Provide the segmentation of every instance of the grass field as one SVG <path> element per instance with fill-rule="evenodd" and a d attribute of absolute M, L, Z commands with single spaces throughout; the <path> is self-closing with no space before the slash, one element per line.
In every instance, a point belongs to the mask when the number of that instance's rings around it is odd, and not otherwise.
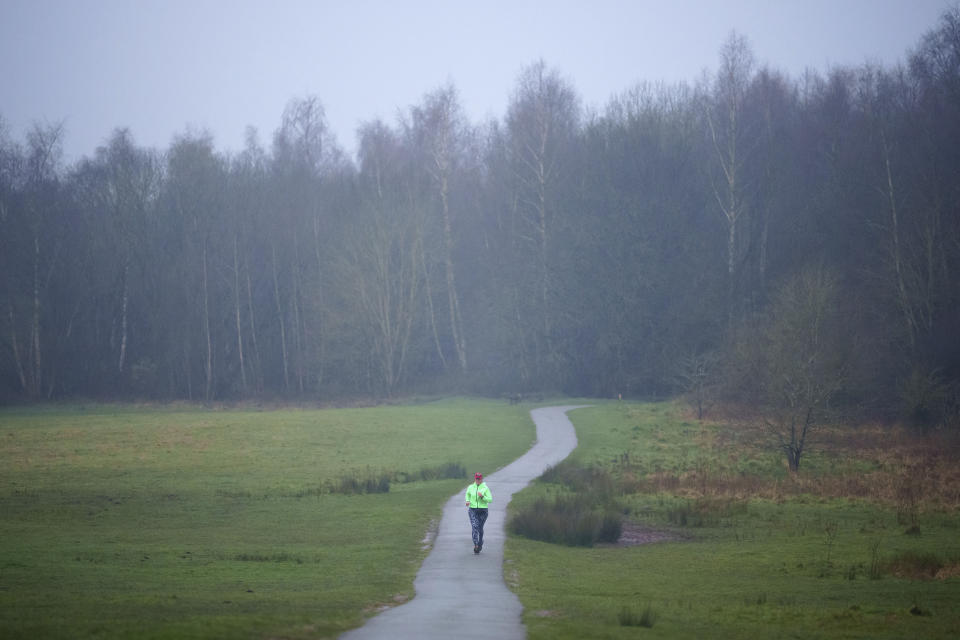
<path fill-rule="evenodd" d="M 400 482 L 418 477 L 420 471 L 451 463 L 489 472 L 521 455 L 535 439 L 527 408 L 480 400 L 452 400 L 406 406 L 356 409 L 248 411 L 102 406 L 0 411 L 0 638 L 330 638 L 359 623 L 375 607 L 412 596 L 412 580 L 425 554 L 422 541 L 446 499 L 468 484 L 467 478 Z M 346 496 L 334 492 L 343 478 L 393 477 L 389 492 Z"/>
<path fill-rule="evenodd" d="M 492 471 L 523 453 L 535 439 L 528 406 L 460 399 L 402 406 L 358 409 L 251 411 L 103 406 L 0 411 L 0 638 L 329 638 L 361 623 L 373 610 L 410 598 L 413 576 L 425 555 L 423 539 L 448 497 L 466 485 L 466 478 L 422 480 L 444 467 Z M 632 527 L 673 537 L 673 541 L 637 546 L 566 547 L 509 537 L 504 575 L 523 603 L 530 638 L 950 638 L 960 636 L 960 484 L 956 440 L 937 434 L 924 438 L 882 427 L 823 429 L 795 477 L 750 425 L 699 423 L 671 404 L 600 403 L 571 413 L 580 440 L 570 464 L 601 469 L 614 481 L 617 502 Z M 571 488 L 540 482 L 515 497 L 511 511 Z M 339 494 L 344 486 L 372 486 L 388 477 L 388 493 Z"/>
<path fill-rule="evenodd" d="M 960 638 L 960 483 L 956 439 L 939 434 L 926 438 L 883 427 L 822 429 L 797 477 L 790 474 L 778 452 L 764 445 L 764 436 L 747 425 L 708 424 L 685 418 L 675 405 L 611 403 L 570 413 L 580 442 L 570 461 L 609 473 L 618 488 L 617 501 L 635 528 L 673 536 L 673 541 L 637 546 L 564 547 L 511 536 L 506 547 L 505 576 L 523 603 L 530 639 L 585 638 Z M 567 486 L 538 482 L 516 496 L 510 507 L 512 514 L 543 497 L 571 491 Z"/>

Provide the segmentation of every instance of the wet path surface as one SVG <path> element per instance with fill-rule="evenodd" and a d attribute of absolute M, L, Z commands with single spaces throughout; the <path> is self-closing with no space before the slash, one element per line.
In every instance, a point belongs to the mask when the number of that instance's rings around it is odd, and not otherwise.
<path fill-rule="evenodd" d="M 484 530 L 484 549 L 478 556 L 473 553 L 470 526 L 462 492 L 458 492 L 446 503 L 433 547 L 413 581 L 416 595 L 410 602 L 388 610 L 372 618 L 363 626 L 339 637 L 343 640 L 392 639 L 398 638 L 450 640 L 455 638 L 493 640 L 524 639 L 526 632 L 521 620 L 522 607 L 516 595 L 507 588 L 503 578 L 503 545 L 505 538 L 506 507 L 511 497 L 550 467 L 565 459 L 577 445 L 575 431 L 565 412 L 585 405 L 538 408 L 530 413 L 536 426 L 537 441 L 527 453 L 512 463 L 485 478 L 494 498 Z"/>

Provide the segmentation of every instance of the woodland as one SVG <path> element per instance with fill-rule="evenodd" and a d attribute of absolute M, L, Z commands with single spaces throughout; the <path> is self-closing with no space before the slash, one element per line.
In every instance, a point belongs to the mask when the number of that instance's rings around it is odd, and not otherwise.
<path fill-rule="evenodd" d="M 138 147 L 134 132 L 118 127 L 89 157 L 63 162 L 64 125 L 38 123 L 19 141 L 0 123 L 0 401 L 6 404 L 70 399 L 217 402 L 267 401 L 329 403 L 448 393 L 518 397 L 558 393 L 574 396 L 653 398 L 685 394 L 701 412 L 717 404 L 765 407 L 793 426 L 828 411 L 905 420 L 925 428 L 957 423 L 960 386 L 960 9 L 948 10 L 897 66 L 838 67 L 791 77 L 759 64 L 747 40 L 733 32 L 721 47 L 715 69 L 689 85 L 637 84 L 612 97 L 602 109 L 584 107 L 573 82 L 541 60 L 519 72 L 504 116 L 479 123 L 467 119 L 453 84 L 443 84 L 389 122 L 371 119 L 358 129 L 356 157 L 350 157 L 330 132 L 319 95 L 291 99 L 268 143 L 250 128 L 244 150 L 225 154 L 205 132 L 176 133 L 167 149 Z"/>

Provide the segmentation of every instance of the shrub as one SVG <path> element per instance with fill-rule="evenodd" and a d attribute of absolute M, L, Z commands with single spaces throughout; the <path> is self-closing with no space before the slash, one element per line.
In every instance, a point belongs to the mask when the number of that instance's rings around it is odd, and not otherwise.
<path fill-rule="evenodd" d="M 387 493 L 390 489 L 390 474 L 383 472 L 376 473 L 368 469 L 365 474 L 355 473 L 343 476 L 338 480 L 334 482 L 330 485 L 330 493 L 335 493 L 347 495 L 367 494 L 376 493 Z"/>
<path fill-rule="evenodd" d="M 542 497 L 530 506 L 517 512 L 508 524 L 508 529 L 513 533 L 535 540 L 571 546 L 592 546 L 598 542 L 614 543 L 619 540 L 622 530 L 621 510 L 613 499 L 616 484 L 610 473 L 600 466 L 582 467 L 570 461 L 564 461 L 548 469 L 538 481 L 562 485 L 572 492 L 557 495 L 552 501 Z"/>
<path fill-rule="evenodd" d="M 544 498 L 538 499 L 530 506 L 517 512 L 507 525 L 511 532 L 534 540 L 571 546 L 591 546 L 598 542 L 616 542 L 621 532 L 621 521 L 619 513 L 608 506 L 598 505 L 585 495 L 574 494 L 555 497 L 552 501 Z"/>
<path fill-rule="evenodd" d="M 608 509 L 604 514 L 602 518 L 597 536 L 597 541 L 605 543 L 616 543 L 620 538 L 622 531 L 622 519 L 619 513 Z"/>
<path fill-rule="evenodd" d="M 618 619 L 621 626 L 638 627 L 652 628 L 656 620 L 656 614 L 648 603 L 639 614 L 633 607 L 623 607 L 618 615 Z"/>

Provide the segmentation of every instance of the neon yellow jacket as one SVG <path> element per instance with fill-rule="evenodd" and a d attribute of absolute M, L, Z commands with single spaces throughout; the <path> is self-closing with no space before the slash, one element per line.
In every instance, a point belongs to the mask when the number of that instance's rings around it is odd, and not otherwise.
<path fill-rule="evenodd" d="M 489 503 L 492 502 L 492 495 L 485 483 L 481 482 L 481 484 L 471 483 L 467 488 L 465 497 L 467 505 L 471 508 L 488 508 Z"/>

